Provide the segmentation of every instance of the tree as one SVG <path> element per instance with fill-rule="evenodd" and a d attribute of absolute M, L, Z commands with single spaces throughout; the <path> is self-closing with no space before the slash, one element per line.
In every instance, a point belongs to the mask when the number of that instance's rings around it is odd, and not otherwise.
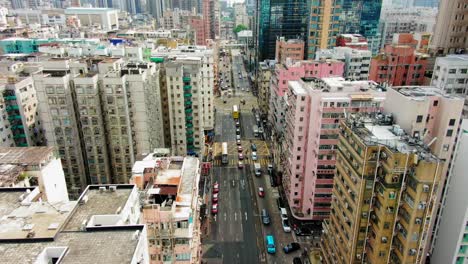
<path fill-rule="evenodd" d="M 235 34 L 236 34 L 241 31 L 249 29 L 246 27 L 248 26 L 242 25 L 244 24 L 240 24 L 234 28 L 233 31 Z"/>

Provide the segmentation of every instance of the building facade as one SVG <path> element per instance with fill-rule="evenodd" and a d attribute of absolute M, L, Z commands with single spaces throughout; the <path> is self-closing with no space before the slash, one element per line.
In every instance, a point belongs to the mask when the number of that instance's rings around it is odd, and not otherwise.
<path fill-rule="evenodd" d="M 340 77 L 333 78 L 311 79 L 305 78 L 301 81 L 290 81 L 288 86 L 285 136 L 282 142 L 284 151 L 281 160 L 285 170 L 283 174 L 283 187 L 293 215 L 296 219 L 307 220 L 321 220 L 329 218 L 330 210 L 331 194 L 333 188 L 338 139 L 338 122 L 348 114 L 359 112 L 375 113 L 381 110 L 386 95 L 375 82 L 363 81 L 349 82 Z"/>
<path fill-rule="evenodd" d="M 259 64 L 259 72 L 257 80 L 258 94 L 258 100 L 260 112 L 264 115 L 268 115 L 270 108 L 270 86 L 272 75 L 274 74 L 276 61 L 264 61 Z"/>
<path fill-rule="evenodd" d="M 435 63 L 434 70 L 431 82 L 431 85 L 436 87 L 444 91 L 445 93 L 459 95 L 460 97 L 465 98 L 465 105 L 463 109 L 463 113 L 464 117 L 468 117 L 468 98 L 466 98 L 467 91 L 468 75 L 468 55 L 451 55 L 444 57 L 438 57 Z"/>
<path fill-rule="evenodd" d="M 466 27 L 468 26 L 468 22 L 465 18 L 465 13 L 468 9 L 468 6 L 464 0 L 440 0 L 436 23 L 434 31 L 434 35 L 430 45 L 432 51 L 438 54 L 442 54 L 465 53 L 468 46 L 468 40 L 466 37 Z"/>
<path fill-rule="evenodd" d="M 421 146 L 410 143 L 411 136 L 407 135 L 391 121 L 391 116 L 378 115 L 376 119 L 352 114 L 348 119 L 341 121 L 339 131 L 336 173 L 330 219 L 325 222 L 321 247 L 325 263 L 356 263 L 364 261 L 375 263 L 422 263 L 425 243 L 424 239 L 430 231 L 428 223 L 435 213 L 433 205 L 435 201 L 436 184 L 440 178 L 442 162 Z"/>
<path fill-rule="evenodd" d="M 344 62 L 344 73 L 343 77 L 349 80 L 367 80 L 369 76 L 370 66 L 372 55 L 370 50 L 364 50 L 354 49 L 347 47 L 334 47 L 333 49 L 329 49 L 319 50 L 316 54 L 316 60 L 332 59 Z"/>
<path fill-rule="evenodd" d="M 370 70 L 369 79 L 386 86 L 422 85 L 424 82 L 424 75 L 427 67 L 429 55 L 422 53 L 416 52 L 414 47 L 410 45 L 405 45 L 406 43 L 395 44 L 387 45 L 382 53 L 372 58 Z"/>
<path fill-rule="evenodd" d="M 279 63 L 285 64 L 288 58 L 293 61 L 303 60 L 304 59 L 304 55 L 305 45 L 304 41 L 300 39 L 290 39 L 286 40 L 284 37 L 280 37 L 276 42 L 275 54 L 275 60 Z"/>

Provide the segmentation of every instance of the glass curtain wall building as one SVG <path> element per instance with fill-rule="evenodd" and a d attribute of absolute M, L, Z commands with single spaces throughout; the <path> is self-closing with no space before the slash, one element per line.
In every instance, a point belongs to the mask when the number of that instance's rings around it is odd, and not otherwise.
<path fill-rule="evenodd" d="M 308 33 L 309 10 L 310 0 L 258 0 L 258 61 L 262 61 L 268 59 L 275 59 L 275 54 L 276 40 L 280 37 L 284 37 L 287 39 L 295 39 L 299 38 L 306 41 Z"/>
<path fill-rule="evenodd" d="M 368 39 L 369 47 L 373 54 L 377 54 L 381 38 L 378 26 L 379 26 L 379 22 L 382 5 L 382 0 L 342 0 L 342 13 L 340 17 L 340 29 L 341 33 L 360 34 L 364 36 Z"/>

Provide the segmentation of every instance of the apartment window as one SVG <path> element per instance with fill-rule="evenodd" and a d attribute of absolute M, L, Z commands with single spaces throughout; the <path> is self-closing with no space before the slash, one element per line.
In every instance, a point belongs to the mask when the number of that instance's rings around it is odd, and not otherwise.
<path fill-rule="evenodd" d="M 294 195 L 297 196 L 298 194 L 298 192 L 294 192 Z"/>
<path fill-rule="evenodd" d="M 448 73 L 451 74 L 455 74 L 456 73 L 456 69 L 449 69 Z"/>
<path fill-rule="evenodd" d="M 450 119 L 449 124 L 449 126 L 454 126 L 455 125 L 455 121 L 457 120 L 453 119 Z"/>
<path fill-rule="evenodd" d="M 297 156 L 297 157 L 298 162 L 301 158 L 300 156 Z"/>
<path fill-rule="evenodd" d="M 433 102 L 433 106 L 438 106 L 438 100 L 436 100 Z"/>
<path fill-rule="evenodd" d="M 454 130 L 451 129 L 447 130 L 446 136 L 449 137 L 451 137 L 453 135 L 453 131 Z"/>
<path fill-rule="evenodd" d="M 300 116 L 299 121 L 302 122 L 304 118 L 302 116 L 301 118 Z"/>
<path fill-rule="evenodd" d="M 305 108 L 306 107 L 300 107 L 300 111 L 303 112 L 304 112 Z"/>
<path fill-rule="evenodd" d="M 418 115 L 416 121 L 417 123 L 421 123 L 423 119 L 423 116 L 422 115 Z"/>

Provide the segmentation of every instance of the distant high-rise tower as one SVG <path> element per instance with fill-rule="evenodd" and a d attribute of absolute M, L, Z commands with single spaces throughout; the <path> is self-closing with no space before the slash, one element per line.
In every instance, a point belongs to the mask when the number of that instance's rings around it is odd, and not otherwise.
<path fill-rule="evenodd" d="M 257 16 L 258 30 L 257 36 L 258 40 L 258 61 L 275 58 L 275 52 L 276 42 L 279 37 L 284 37 L 287 39 L 306 39 L 307 35 L 307 20 L 309 16 L 308 0 L 258 0 L 258 12 Z"/>
<path fill-rule="evenodd" d="M 11 0 L 11 3 L 12 9 L 21 9 L 25 8 L 25 5 L 23 0 Z"/>

